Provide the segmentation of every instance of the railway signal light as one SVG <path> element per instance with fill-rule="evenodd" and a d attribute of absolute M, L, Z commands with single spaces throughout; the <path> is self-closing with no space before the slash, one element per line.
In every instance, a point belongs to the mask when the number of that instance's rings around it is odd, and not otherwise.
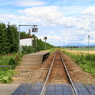
<path fill-rule="evenodd" d="M 32 32 L 38 32 L 38 30 L 37 25 L 32 25 L 35 27 L 32 28 Z"/>
<path fill-rule="evenodd" d="M 46 43 L 47 37 L 44 37 L 45 43 L 45 51 L 46 49 Z"/>

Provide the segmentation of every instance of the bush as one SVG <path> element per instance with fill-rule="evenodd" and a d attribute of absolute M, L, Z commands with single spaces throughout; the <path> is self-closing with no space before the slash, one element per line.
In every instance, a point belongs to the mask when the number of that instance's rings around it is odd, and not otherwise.
<path fill-rule="evenodd" d="M 16 66 L 20 64 L 20 59 L 21 61 L 22 54 L 18 53 L 20 54 L 18 54 L 14 57 L 10 57 L 9 62 L 8 60 L 8 65 L 12 65 L 12 69 L 15 69 Z"/>
<path fill-rule="evenodd" d="M 32 53 L 36 50 L 32 47 L 30 46 L 22 46 L 21 49 L 22 47 L 21 52 L 21 53 L 26 54 Z"/>
<path fill-rule="evenodd" d="M 86 55 L 86 60 L 95 61 L 95 55 L 93 54 L 90 54 Z"/>
<path fill-rule="evenodd" d="M 0 82 L 5 83 L 9 83 L 13 81 L 13 79 L 9 76 L 5 76 L 1 75 L 0 78 Z"/>
<path fill-rule="evenodd" d="M 14 75 L 15 71 L 13 70 L 8 70 L 6 71 L 1 71 L 0 74 L 0 82 L 3 83 L 11 83 L 13 80 L 11 76 Z"/>

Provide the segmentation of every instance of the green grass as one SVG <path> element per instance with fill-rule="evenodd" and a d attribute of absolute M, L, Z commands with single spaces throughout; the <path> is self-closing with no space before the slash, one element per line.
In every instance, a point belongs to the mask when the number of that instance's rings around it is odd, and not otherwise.
<path fill-rule="evenodd" d="M 16 73 L 14 70 L 10 69 L 11 70 L 1 71 L 0 72 L 0 83 L 7 83 L 7 84 L 12 82 L 13 81 L 12 76 L 13 75 Z"/>
<path fill-rule="evenodd" d="M 0 56 L 0 65 L 8 65 L 8 63 L 11 57 L 14 57 L 11 55 L 3 55 L 5 56 Z"/>
<path fill-rule="evenodd" d="M 84 54 L 78 55 L 72 54 L 68 52 L 64 51 L 63 50 L 64 53 L 75 60 L 75 61 L 82 69 L 83 70 L 92 74 L 93 76 L 94 78 L 95 76 L 95 54 L 91 54 L 83 55 Z"/>
<path fill-rule="evenodd" d="M 52 54 L 56 49 L 57 48 L 53 48 L 49 49 L 50 54 Z"/>
<path fill-rule="evenodd" d="M 14 53 L 15 54 L 9 54 L 1 56 L 0 57 L 0 65 L 11 65 L 12 67 L 13 68 L 7 67 L 3 67 L 3 70 L 1 66 L 0 68 L 0 83 L 11 83 L 12 81 L 12 76 L 14 75 L 15 71 L 14 70 L 16 66 L 20 64 L 20 59 L 21 61 L 22 54 L 18 54 Z"/>

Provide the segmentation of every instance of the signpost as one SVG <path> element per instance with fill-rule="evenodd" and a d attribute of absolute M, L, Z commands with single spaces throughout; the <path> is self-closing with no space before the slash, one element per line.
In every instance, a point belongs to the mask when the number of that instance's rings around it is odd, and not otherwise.
<path fill-rule="evenodd" d="M 47 37 L 44 37 L 45 43 L 45 51 L 46 49 L 46 43 Z"/>
<path fill-rule="evenodd" d="M 89 53 L 89 41 L 90 35 L 88 35 L 88 55 Z"/>

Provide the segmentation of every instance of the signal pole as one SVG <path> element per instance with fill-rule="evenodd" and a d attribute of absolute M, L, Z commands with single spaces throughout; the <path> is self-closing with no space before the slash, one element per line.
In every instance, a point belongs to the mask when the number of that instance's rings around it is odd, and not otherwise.
<path fill-rule="evenodd" d="M 88 55 L 89 53 L 89 41 L 90 35 L 88 35 Z"/>
<path fill-rule="evenodd" d="M 45 43 L 45 51 L 46 49 L 46 43 L 47 37 L 44 37 Z"/>

